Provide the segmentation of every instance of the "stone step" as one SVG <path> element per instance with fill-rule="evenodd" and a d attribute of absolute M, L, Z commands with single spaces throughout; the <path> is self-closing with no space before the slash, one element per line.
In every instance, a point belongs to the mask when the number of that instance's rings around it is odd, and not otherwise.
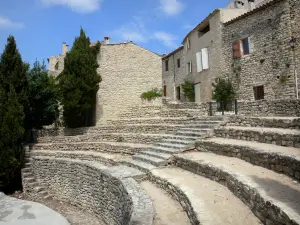
<path fill-rule="evenodd" d="M 24 180 L 28 183 L 34 183 L 35 182 L 35 178 L 33 177 L 25 177 Z"/>
<path fill-rule="evenodd" d="M 147 155 L 151 156 L 155 156 L 154 157 L 166 160 L 170 159 L 173 156 L 170 154 L 163 153 L 155 151 L 154 151 L 151 149 L 147 149 L 149 150 L 145 150 L 138 153 L 141 154 Z"/>
<path fill-rule="evenodd" d="M 140 170 L 147 173 L 148 172 L 158 167 L 155 166 L 150 163 L 145 162 L 143 161 L 131 159 L 129 160 L 127 160 L 121 161 L 121 163 L 131 166 Z"/>
<path fill-rule="evenodd" d="M 177 135 L 188 136 L 197 137 L 201 137 L 203 135 L 208 133 L 208 130 L 191 131 L 187 131 L 179 130 L 181 131 L 177 131 L 176 134 Z"/>
<path fill-rule="evenodd" d="M 30 167 L 26 167 L 28 168 L 23 168 L 22 171 L 24 173 L 31 173 L 32 172 Z"/>
<path fill-rule="evenodd" d="M 24 172 L 24 170 L 22 174 L 24 178 L 31 177 L 33 176 L 32 172 Z"/>
<path fill-rule="evenodd" d="M 34 181 L 36 182 L 28 182 L 25 184 L 32 188 L 37 187 L 39 185 L 38 182 Z"/>
<path fill-rule="evenodd" d="M 24 165 L 26 166 L 24 167 L 30 167 L 31 165 L 31 163 L 30 162 L 26 162 Z"/>
<path fill-rule="evenodd" d="M 140 154 L 137 154 L 132 156 L 132 158 L 135 160 L 146 162 L 154 165 L 155 166 L 164 166 L 168 164 L 168 161 L 163 159 L 152 156 Z"/>
<path fill-rule="evenodd" d="M 288 176 L 295 179 L 300 180 L 300 149 L 298 148 L 279 146 L 271 144 L 231 139 L 221 138 L 211 138 L 196 142 L 196 147 L 200 150 L 204 150 L 212 152 L 216 154 L 239 158 L 251 163 L 255 165 L 261 166 L 272 170 L 276 172 L 283 173 Z"/>
<path fill-rule="evenodd" d="M 152 144 L 154 145 L 153 149 L 154 148 L 158 149 L 157 148 L 158 147 L 154 147 L 157 146 L 159 147 L 159 150 L 160 149 L 163 149 L 161 150 L 167 149 L 167 148 L 171 150 L 182 149 L 186 147 L 186 144 L 178 144 L 172 143 L 162 142 L 158 142 L 160 143 L 156 143 Z M 164 147 L 162 148 L 161 148 L 160 147 Z"/>
<path fill-rule="evenodd" d="M 232 158 L 205 152 L 192 152 L 194 153 L 180 154 L 176 155 L 176 165 L 182 168 L 190 171 L 218 182 L 224 185 L 245 203 L 264 224 L 300 224 L 300 187 L 299 183 L 286 176 L 264 168 L 256 166 L 237 158 Z"/>
<path fill-rule="evenodd" d="M 159 146 L 154 146 L 150 148 L 149 147 L 149 151 L 154 152 L 166 154 L 168 155 L 169 154 L 175 154 L 179 152 L 181 152 L 181 150 L 172 148 L 165 147 Z"/>
<path fill-rule="evenodd" d="M 215 225 L 222 225 L 226 224 L 239 225 L 243 224 L 250 225 L 256 225 L 261 224 L 260 222 L 246 206 L 225 187 L 218 183 L 179 168 L 173 167 L 168 167 L 152 170 L 151 172 L 154 177 L 152 180 L 158 183 L 160 187 L 164 189 L 180 202 L 183 208 L 189 216 L 192 224 Z"/>
<path fill-rule="evenodd" d="M 206 125 L 194 126 L 194 127 L 189 125 L 188 126 L 178 129 L 180 131 L 194 131 L 198 132 L 197 131 L 201 132 L 203 130 L 211 131 L 216 125 Z"/>
<path fill-rule="evenodd" d="M 164 139 L 159 142 L 164 143 L 175 144 L 179 144 L 184 145 L 184 146 L 189 145 L 195 142 L 196 140 L 193 141 L 180 139 Z"/>
<path fill-rule="evenodd" d="M 245 140 L 279 145 L 283 146 L 294 147 L 300 147 L 300 130 L 291 129 L 273 128 L 251 127 L 225 126 L 227 127 L 219 127 L 214 130 L 217 137 Z"/>
<path fill-rule="evenodd" d="M 124 142 L 72 142 L 70 143 L 40 143 L 36 144 L 33 146 L 33 150 L 50 150 L 71 151 L 86 151 L 105 152 L 120 153 L 133 154 L 148 148 L 152 146 L 150 145 L 136 143 Z"/>
<path fill-rule="evenodd" d="M 48 194 L 49 195 L 46 195 L 42 198 L 48 200 L 52 198 L 52 196 Z"/>
<path fill-rule="evenodd" d="M 249 127 L 247 126 L 256 127 L 264 127 L 275 128 L 296 129 L 300 129 L 300 117 L 250 117 L 240 116 L 236 116 L 234 117 L 230 117 L 228 122 L 227 125 L 230 126 L 242 126 Z"/>
<path fill-rule="evenodd" d="M 42 187 L 38 186 L 37 186 L 33 188 L 35 192 L 40 193 L 46 190 Z"/>

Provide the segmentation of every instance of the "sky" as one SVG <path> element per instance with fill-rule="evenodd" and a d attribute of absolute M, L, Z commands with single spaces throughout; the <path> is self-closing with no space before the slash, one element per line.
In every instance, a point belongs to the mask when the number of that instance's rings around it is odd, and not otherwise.
<path fill-rule="evenodd" d="M 49 57 L 61 54 L 62 50 L 62 42 L 67 42 L 71 47 L 75 37 L 79 35 L 80 27 L 82 27 L 93 42 L 104 39 L 104 36 L 109 36 L 112 43 L 131 41 L 143 47 L 160 54 L 169 53 L 181 45 L 183 39 L 187 33 L 210 13 L 215 9 L 225 7 L 230 0 L 212 0 L 208 1 L 200 0 L 0 0 L 0 54 L 3 52 L 7 39 L 10 34 L 14 36 L 23 60 L 32 64 L 36 59 L 40 61 L 45 60 Z"/>

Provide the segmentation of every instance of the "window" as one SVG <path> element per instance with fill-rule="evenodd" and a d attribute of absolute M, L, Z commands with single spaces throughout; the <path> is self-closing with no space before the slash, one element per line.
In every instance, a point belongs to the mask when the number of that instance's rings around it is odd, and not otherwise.
<path fill-rule="evenodd" d="M 176 96 L 177 100 L 180 100 L 180 86 L 177 86 L 176 89 Z"/>
<path fill-rule="evenodd" d="M 209 61 L 208 52 L 208 48 L 202 48 L 200 52 L 196 53 L 197 68 L 197 72 L 200 72 L 204 70 L 209 68 Z"/>
<path fill-rule="evenodd" d="M 165 71 L 168 71 L 169 69 L 169 60 L 166 60 L 165 63 Z"/>
<path fill-rule="evenodd" d="M 55 70 L 58 70 L 59 68 L 59 63 L 58 61 L 55 65 Z"/>
<path fill-rule="evenodd" d="M 180 59 L 177 59 L 177 67 L 180 68 Z"/>
<path fill-rule="evenodd" d="M 205 34 L 210 31 L 210 25 L 209 24 L 207 25 L 203 28 L 199 30 L 198 31 L 198 38 L 199 38 Z"/>
<path fill-rule="evenodd" d="M 257 87 L 253 87 L 254 92 L 254 96 L 255 100 L 259 100 L 264 99 L 264 86 L 255 86 Z"/>
<path fill-rule="evenodd" d="M 164 92 L 164 97 L 168 96 L 167 95 L 167 86 L 165 84 L 163 88 Z"/>
<path fill-rule="evenodd" d="M 251 37 L 247 37 L 240 40 L 235 41 L 233 44 L 233 58 L 240 58 L 242 56 L 247 55 L 251 53 L 252 53 L 253 46 L 250 45 L 252 44 L 250 38 Z"/>
<path fill-rule="evenodd" d="M 188 74 L 192 73 L 192 62 L 191 61 L 187 63 L 187 69 L 186 67 L 187 71 L 187 75 Z"/>
<path fill-rule="evenodd" d="M 248 55 L 250 53 L 249 46 L 249 40 L 250 39 L 246 38 L 241 40 L 242 46 L 243 55 Z"/>
<path fill-rule="evenodd" d="M 187 49 L 190 49 L 190 40 L 191 39 L 187 38 Z"/>

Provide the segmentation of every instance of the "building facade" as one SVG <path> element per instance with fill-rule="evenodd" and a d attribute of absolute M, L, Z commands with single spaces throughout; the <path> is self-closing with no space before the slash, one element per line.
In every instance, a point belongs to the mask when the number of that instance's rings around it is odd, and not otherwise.
<path fill-rule="evenodd" d="M 233 9 L 227 8 L 225 9 L 218 9 L 213 12 L 204 20 L 200 23 L 191 31 L 187 34 L 182 43 L 183 46 L 168 55 L 163 57 L 162 61 L 163 67 L 163 85 L 166 90 L 166 97 L 172 100 L 177 100 L 184 101 L 184 94 L 180 86 L 186 81 L 190 81 L 194 84 L 195 94 L 195 102 L 205 102 L 211 100 L 212 96 L 212 86 L 215 80 L 222 72 L 221 58 L 222 44 L 222 24 L 242 14 L 247 12 L 247 9 Z M 177 66 L 177 62 L 180 58 L 180 67 Z M 175 64 L 175 74 L 174 71 L 174 62 Z"/>
<path fill-rule="evenodd" d="M 98 55 L 98 62 L 99 66 L 98 71 L 102 78 L 99 90 L 97 94 L 96 117 L 97 121 L 108 119 L 116 118 L 125 111 L 130 106 L 141 104 L 142 102 L 140 97 L 142 93 L 150 90 L 153 88 L 160 88 L 162 83 L 161 70 L 161 56 L 137 45 L 131 42 L 127 42 L 115 44 L 110 44 L 108 38 L 106 37 L 104 42 L 101 42 L 100 51 Z M 49 63 L 49 70 L 51 74 L 58 75 L 63 69 L 63 60 L 66 54 L 66 44 L 63 44 L 63 54 L 48 59 Z"/>
<path fill-rule="evenodd" d="M 299 70 L 298 66 L 300 53 L 297 43 L 294 47 L 291 46 L 299 37 L 300 26 L 297 24 L 300 20 L 300 3 L 296 0 L 275 0 L 266 2 L 253 10 L 224 24 L 223 33 L 223 43 L 222 58 L 224 66 L 223 75 L 230 78 L 233 82 L 238 93 L 238 98 L 243 100 L 278 99 L 291 99 L 298 98 Z"/>

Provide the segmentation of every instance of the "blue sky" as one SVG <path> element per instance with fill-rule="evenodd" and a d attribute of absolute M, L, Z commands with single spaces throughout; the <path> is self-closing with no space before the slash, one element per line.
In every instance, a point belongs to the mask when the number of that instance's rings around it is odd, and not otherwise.
<path fill-rule="evenodd" d="M 2 54 L 8 35 L 13 34 L 17 40 L 17 44 L 24 60 L 32 64 L 36 59 L 40 60 L 47 59 L 48 57 L 60 54 L 62 42 L 67 42 L 71 46 L 75 38 L 79 33 L 80 26 L 82 26 L 92 41 L 103 40 L 103 36 L 110 36 L 113 43 L 130 40 L 144 47 L 160 54 L 170 52 L 180 45 L 185 34 L 216 8 L 220 8 L 225 7 L 229 0 L 213 0 L 209 1 L 199 0 L 0 0 L 0 51 Z"/>

